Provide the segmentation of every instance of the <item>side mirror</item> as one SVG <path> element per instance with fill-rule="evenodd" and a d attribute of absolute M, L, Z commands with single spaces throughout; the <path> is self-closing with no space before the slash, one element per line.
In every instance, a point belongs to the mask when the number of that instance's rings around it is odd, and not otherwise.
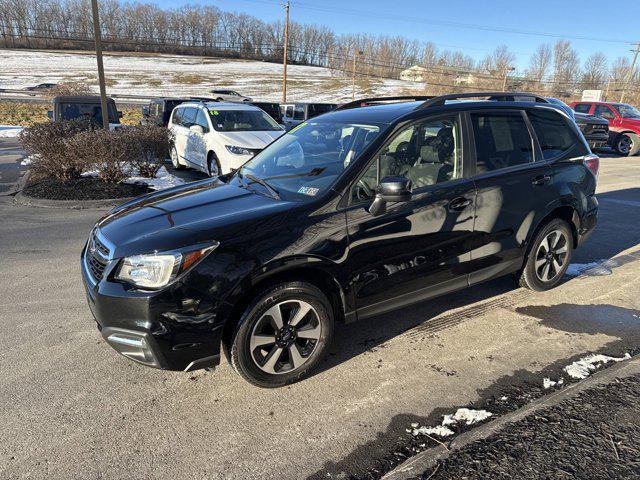
<path fill-rule="evenodd" d="M 376 190 L 376 195 L 374 200 L 369 209 L 369 213 L 374 216 L 380 215 L 386 213 L 386 206 L 388 202 L 405 202 L 410 200 L 412 195 L 412 184 L 411 180 L 404 177 L 384 177 L 381 181 Z"/>
<path fill-rule="evenodd" d="M 119 111 L 117 111 L 117 116 L 119 119 L 123 117 L 123 112 Z"/>
<path fill-rule="evenodd" d="M 54 112 L 52 110 L 48 110 L 47 113 L 47 117 L 52 120 L 53 120 L 54 116 Z"/>
<path fill-rule="evenodd" d="M 204 130 L 202 126 L 198 125 L 191 125 L 189 128 L 191 132 L 197 133 L 201 135 L 204 133 Z"/>

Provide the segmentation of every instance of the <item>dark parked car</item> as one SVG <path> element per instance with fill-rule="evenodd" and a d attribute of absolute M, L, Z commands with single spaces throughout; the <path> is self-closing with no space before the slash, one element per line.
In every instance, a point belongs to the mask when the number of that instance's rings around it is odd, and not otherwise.
<path fill-rule="evenodd" d="M 144 125 L 148 125 L 167 126 L 172 112 L 175 107 L 180 104 L 192 100 L 188 97 L 183 98 L 160 98 L 152 100 L 148 105 L 142 107 L 142 119 L 140 123 Z"/>
<path fill-rule="evenodd" d="M 89 305 L 104 339 L 124 356 L 149 366 L 185 371 L 218 365 L 223 349 L 236 371 L 250 382 L 263 387 L 277 387 L 299 380 L 317 365 L 331 342 L 335 322 L 349 322 L 387 313 L 395 316 L 400 308 L 512 273 L 523 286 L 540 292 L 558 285 L 571 260 L 573 250 L 588 238 L 596 226 L 598 205 L 595 195 L 599 157 L 593 156 L 574 122 L 546 102 L 448 101 L 487 97 L 492 94 L 463 94 L 361 107 L 372 99 L 348 104 L 315 119 L 280 137 L 235 172 L 144 196 L 117 207 L 95 225 L 81 254 L 82 270 Z"/>
<path fill-rule="evenodd" d="M 53 83 L 42 83 L 30 87 L 26 87 L 25 90 L 30 91 L 48 90 L 57 86 L 57 84 Z"/>
<path fill-rule="evenodd" d="M 70 120 L 78 118 L 87 118 L 93 123 L 98 126 L 103 126 L 101 100 L 100 96 L 58 96 L 53 98 L 53 110 L 48 112 L 48 117 L 55 121 L 66 120 Z M 120 120 L 122 113 L 117 110 L 115 102 L 112 98 L 107 98 L 107 106 L 110 129 L 121 128 Z"/>
<path fill-rule="evenodd" d="M 592 115 L 575 112 L 574 114 L 575 120 L 592 150 L 601 148 L 607 145 L 609 141 L 609 122 L 604 118 Z"/>
<path fill-rule="evenodd" d="M 286 104 L 281 104 L 280 107 L 285 127 L 287 131 L 307 120 L 328 112 L 334 110 L 337 106 L 336 104 L 326 103 L 288 103 Z"/>
<path fill-rule="evenodd" d="M 277 122 L 283 126 L 284 123 L 279 103 L 271 102 L 251 102 L 251 104 L 260 108 L 268 114 L 272 118 Z"/>

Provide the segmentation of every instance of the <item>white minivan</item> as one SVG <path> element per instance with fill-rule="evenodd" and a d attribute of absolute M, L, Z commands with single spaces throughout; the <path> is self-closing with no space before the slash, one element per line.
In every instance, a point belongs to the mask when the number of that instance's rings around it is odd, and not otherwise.
<path fill-rule="evenodd" d="M 171 150 L 171 160 L 174 168 L 192 167 L 213 176 L 224 174 L 238 168 L 262 150 L 270 143 L 285 133 L 284 128 L 261 109 L 252 105 L 233 103 L 207 102 L 187 102 L 179 105 L 173 110 L 168 126 L 173 135 Z"/>

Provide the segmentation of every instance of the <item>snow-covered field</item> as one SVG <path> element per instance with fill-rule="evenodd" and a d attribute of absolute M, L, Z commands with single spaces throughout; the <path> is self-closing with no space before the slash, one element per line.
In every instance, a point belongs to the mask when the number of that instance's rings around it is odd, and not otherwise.
<path fill-rule="evenodd" d="M 189 56 L 146 54 L 107 54 L 104 58 L 108 94 L 133 94 L 159 96 L 204 95 L 212 88 L 230 88 L 258 100 L 281 101 L 282 65 L 273 63 Z M 69 81 L 85 81 L 97 88 L 97 70 L 95 57 L 88 53 L 76 52 L 71 53 L 27 50 L 0 50 L 0 88 L 19 89 L 41 83 Z M 351 100 L 351 79 L 349 75 L 324 68 L 292 65 L 288 67 L 288 101 L 317 101 L 338 102 Z M 357 96 L 396 95 L 418 93 L 419 84 L 398 80 L 362 77 L 358 79 Z"/>

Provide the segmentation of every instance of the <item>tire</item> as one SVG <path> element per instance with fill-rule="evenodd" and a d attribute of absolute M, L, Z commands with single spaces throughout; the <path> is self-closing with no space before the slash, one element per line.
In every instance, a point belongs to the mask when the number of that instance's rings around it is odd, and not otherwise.
<path fill-rule="evenodd" d="M 175 170 L 180 170 L 184 168 L 184 166 L 180 163 L 179 159 L 175 145 L 172 145 L 171 148 L 170 153 L 171 161 L 172 165 Z"/>
<path fill-rule="evenodd" d="M 209 152 L 207 156 L 207 172 L 210 177 L 216 177 L 221 175 L 220 165 L 218 161 L 217 157 L 214 152 Z"/>
<path fill-rule="evenodd" d="M 334 323 L 332 306 L 326 296 L 316 287 L 304 282 L 294 281 L 277 284 L 259 294 L 245 311 L 231 338 L 228 351 L 232 366 L 245 380 L 259 387 L 268 388 L 282 387 L 300 380 L 308 375 L 324 356 L 333 334 Z M 283 325 L 279 330 L 276 325 Z M 299 336 L 304 331 L 304 337 Z"/>
<path fill-rule="evenodd" d="M 626 156 L 632 156 L 637 154 L 640 149 L 640 138 L 638 135 L 631 133 L 625 133 L 619 135 L 616 139 L 614 145 L 614 149 L 619 155 Z"/>
<path fill-rule="evenodd" d="M 529 250 L 525 264 L 519 276 L 519 283 L 522 287 L 537 291 L 545 291 L 555 287 L 561 280 L 571 261 L 573 249 L 573 236 L 571 228 L 566 221 L 559 219 L 554 219 L 544 226 L 537 234 Z M 545 245 L 550 245 L 551 251 Z"/>

